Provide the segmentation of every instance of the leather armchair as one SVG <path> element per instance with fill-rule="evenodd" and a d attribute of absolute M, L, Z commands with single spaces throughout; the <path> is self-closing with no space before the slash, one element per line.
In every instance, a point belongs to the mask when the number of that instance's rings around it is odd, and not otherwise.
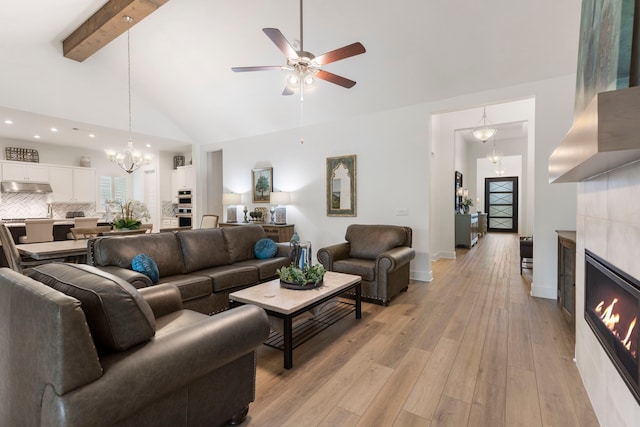
<path fill-rule="evenodd" d="M 346 242 L 319 249 L 317 253 L 318 260 L 327 270 L 358 275 L 362 277 L 362 296 L 364 300 L 386 305 L 399 293 L 407 290 L 410 279 L 410 262 L 415 256 L 415 251 L 411 248 L 412 242 L 412 229 L 408 227 L 391 225 L 366 225 L 352 224 L 347 228 L 345 236 Z"/>
<path fill-rule="evenodd" d="M 242 422 L 255 393 L 255 350 L 269 335 L 269 323 L 265 311 L 249 304 L 213 316 L 182 309 L 181 294 L 174 285 L 158 285 L 138 291 L 118 278 L 88 266 L 68 264 L 48 264 L 31 270 L 33 276 L 47 284 L 5 268 L 0 269 L 0 322 L 3 326 L 0 340 L 0 425 L 43 426 L 217 426 L 230 422 Z M 110 293 L 102 298 L 105 304 L 122 303 L 112 319 L 115 324 L 137 305 L 143 309 L 137 316 L 141 320 L 129 320 L 121 326 L 130 344 L 132 331 L 152 329 L 148 338 L 122 351 L 107 350 L 99 344 L 94 315 L 89 315 L 90 305 L 54 287 L 77 288 L 96 281 L 101 287 L 112 282 L 125 283 L 125 290 L 134 298 L 124 301 Z M 106 307 L 104 311 L 113 311 L 113 307 Z"/>

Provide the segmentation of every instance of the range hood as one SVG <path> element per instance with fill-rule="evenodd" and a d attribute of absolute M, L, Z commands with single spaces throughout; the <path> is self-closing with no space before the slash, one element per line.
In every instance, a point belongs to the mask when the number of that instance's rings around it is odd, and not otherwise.
<path fill-rule="evenodd" d="M 29 182 L 11 181 L 2 181 L 0 184 L 0 191 L 3 193 L 51 193 L 52 191 L 50 184 L 46 183 Z"/>
<path fill-rule="evenodd" d="M 598 93 L 581 114 L 574 119 L 574 124 L 565 138 L 549 157 L 549 181 L 557 183 L 582 181 L 633 162 L 640 160 L 640 86 Z"/>

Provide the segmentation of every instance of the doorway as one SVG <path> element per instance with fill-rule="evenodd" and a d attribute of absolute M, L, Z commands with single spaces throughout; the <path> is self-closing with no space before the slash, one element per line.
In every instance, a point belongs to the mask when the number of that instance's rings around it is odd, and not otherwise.
<path fill-rule="evenodd" d="M 518 176 L 511 177 L 485 178 L 485 210 L 488 214 L 488 232 L 505 232 L 518 233 Z"/>

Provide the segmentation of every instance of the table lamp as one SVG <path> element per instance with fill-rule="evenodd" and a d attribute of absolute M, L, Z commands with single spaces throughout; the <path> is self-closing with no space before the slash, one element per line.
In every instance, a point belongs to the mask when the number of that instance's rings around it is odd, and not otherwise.
<path fill-rule="evenodd" d="M 223 193 L 222 204 L 227 206 L 227 223 L 237 223 L 237 210 L 236 206 L 241 203 L 241 195 L 237 193 Z"/>
<path fill-rule="evenodd" d="M 278 225 L 282 225 L 286 224 L 286 209 L 285 205 L 290 204 L 290 193 L 286 192 L 270 192 L 270 203 L 275 206 L 275 218 L 274 223 Z"/>

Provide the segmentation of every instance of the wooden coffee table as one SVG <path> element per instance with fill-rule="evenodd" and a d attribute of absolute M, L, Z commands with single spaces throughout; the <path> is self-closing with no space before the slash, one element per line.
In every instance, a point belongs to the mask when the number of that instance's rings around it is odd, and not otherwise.
<path fill-rule="evenodd" d="M 293 365 L 293 349 L 321 330 L 329 326 L 345 316 L 345 309 L 333 310 L 334 316 L 324 316 L 320 326 L 314 329 L 316 333 L 310 334 L 305 331 L 305 336 L 294 344 L 293 319 L 311 309 L 327 302 L 351 289 L 355 289 L 355 304 L 340 302 L 341 305 L 347 305 L 351 307 L 346 314 L 355 311 L 356 320 L 361 318 L 361 276 L 332 272 L 325 272 L 322 287 L 308 290 L 296 290 L 281 288 L 279 278 L 229 294 L 232 306 L 244 304 L 254 304 L 264 309 L 269 315 L 283 320 L 283 330 L 281 338 L 282 345 L 277 344 L 279 333 L 273 332 L 265 344 L 280 349 L 284 352 L 284 369 L 291 369 Z"/>

